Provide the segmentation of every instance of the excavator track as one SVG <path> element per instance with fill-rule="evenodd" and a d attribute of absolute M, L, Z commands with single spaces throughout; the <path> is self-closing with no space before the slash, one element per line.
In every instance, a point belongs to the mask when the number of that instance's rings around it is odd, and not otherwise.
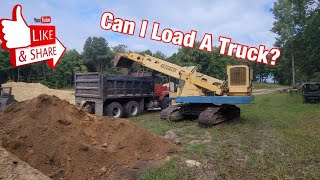
<path fill-rule="evenodd" d="M 197 116 L 198 118 L 197 122 L 198 122 L 200 127 L 211 127 L 225 121 L 240 117 L 240 108 L 239 108 L 234 105 L 212 105 L 208 106 L 204 104 L 200 104 L 196 105 L 192 104 L 178 104 L 174 105 L 171 105 L 161 111 L 160 116 L 161 120 L 166 120 L 171 122 L 174 121 L 178 121 L 183 119 L 189 115 Z"/>
<path fill-rule="evenodd" d="M 199 114 L 198 122 L 200 127 L 211 127 L 218 124 L 223 122 L 229 120 L 240 117 L 240 108 L 239 108 L 234 105 L 222 105 L 220 106 L 212 107 L 208 107 L 203 111 Z"/>
<path fill-rule="evenodd" d="M 180 112 L 181 107 L 178 105 L 171 105 L 161 111 L 160 114 L 160 119 L 170 121 L 178 121 L 184 118 L 183 117 L 181 110 Z"/>

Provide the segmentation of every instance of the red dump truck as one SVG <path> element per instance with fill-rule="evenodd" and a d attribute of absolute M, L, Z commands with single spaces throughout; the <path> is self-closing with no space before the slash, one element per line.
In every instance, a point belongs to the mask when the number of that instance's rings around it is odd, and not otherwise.
<path fill-rule="evenodd" d="M 132 74 L 127 76 L 123 75 L 109 75 L 96 72 L 90 73 L 79 73 L 75 74 L 75 101 L 76 105 L 96 115 L 105 115 L 118 118 L 123 117 L 133 117 L 137 116 L 144 111 L 151 108 L 159 108 L 163 109 L 169 105 L 169 92 L 167 87 L 163 86 L 163 79 L 159 77 L 155 76 L 150 73 L 144 73 L 144 75 Z"/>

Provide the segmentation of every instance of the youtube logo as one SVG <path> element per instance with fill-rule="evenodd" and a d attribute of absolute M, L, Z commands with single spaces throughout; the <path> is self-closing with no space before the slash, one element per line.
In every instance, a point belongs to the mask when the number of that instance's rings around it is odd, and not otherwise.
<path fill-rule="evenodd" d="M 43 16 L 40 18 L 40 22 L 43 23 L 51 23 L 51 17 L 49 16 Z"/>
<path fill-rule="evenodd" d="M 49 16 L 43 16 L 40 18 L 34 18 L 34 22 L 36 23 L 47 24 L 51 23 L 51 17 Z"/>

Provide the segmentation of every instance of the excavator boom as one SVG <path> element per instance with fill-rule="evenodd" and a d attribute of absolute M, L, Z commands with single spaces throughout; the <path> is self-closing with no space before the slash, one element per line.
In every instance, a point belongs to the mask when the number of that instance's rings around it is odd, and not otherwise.
<path fill-rule="evenodd" d="M 183 70 L 182 67 L 172 63 L 158 59 L 159 58 L 152 57 L 145 55 L 140 55 L 136 53 L 120 53 L 115 56 L 114 63 L 115 67 L 122 67 L 127 68 L 131 67 L 134 62 L 141 64 L 141 65 L 165 74 L 178 79 L 180 77 L 179 72 Z"/>
<path fill-rule="evenodd" d="M 134 62 L 141 64 L 143 66 L 162 73 L 174 78 L 185 81 L 189 83 L 210 91 L 214 92 L 218 95 L 222 95 L 225 93 L 225 89 L 223 87 L 223 81 L 198 72 L 196 67 L 182 67 L 178 65 L 150 56 L 146 55 L 142 55 L 135 53 L 121 53 L 117 54 L 114 60 L 114 65 L 118 67 L 131 67 Z M 185 96 L 189 93 L 184 93 Z M 199 96 L 201 94 L 194 94 Z"/>

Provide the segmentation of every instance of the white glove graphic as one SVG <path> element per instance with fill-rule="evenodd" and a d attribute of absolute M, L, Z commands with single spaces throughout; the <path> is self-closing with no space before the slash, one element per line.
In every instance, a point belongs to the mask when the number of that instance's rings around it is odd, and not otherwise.
<path fill-rule="evenodd" d="M 30 33 L 30 29 L 28 25 L 26 23 L 22 15 L 22 9 L 21 5 L 16 5 L 13 10 L 12 15 L 12 20 L 4 19 L 0 21 L 0 26 L 2 27 L 1 32 L 3 37 L 0 38 L 4 41 L 1 43 L 5 43 L 3 45 L 4 48 L 4 46 L 9 49 L 16 48 L 26 47 L 30 45 L 31 43 Z"/>

